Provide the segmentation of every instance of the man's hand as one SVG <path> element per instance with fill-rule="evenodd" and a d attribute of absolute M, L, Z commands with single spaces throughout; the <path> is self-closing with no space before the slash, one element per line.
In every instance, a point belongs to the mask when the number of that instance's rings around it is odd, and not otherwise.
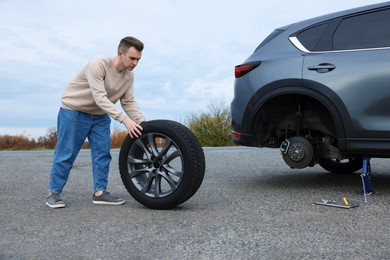
<path fill-rule="evenodd" d="M 125 117 L 122 122 L 126 127 L 131 138 L 137 138 L 141 135 L 142 135 L 141 131 L 144 129 L 138 124 L 132 120 L 128 117 Z"/>

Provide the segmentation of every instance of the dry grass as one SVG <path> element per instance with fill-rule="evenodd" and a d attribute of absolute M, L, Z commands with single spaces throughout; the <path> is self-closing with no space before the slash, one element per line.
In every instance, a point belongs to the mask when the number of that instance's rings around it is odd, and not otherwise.
<path fill-rule="evenodd" d="M 123 130 L 115 130 L 111 135 L 111 148 L 120 148 L 124 140 L 128 134 L 127 131 Z"/>
<path fill-rule="evenodd" d="M 10 136 L 12 135 L 2 135 L 4 136 L 0 136 L 0 149 L 3 150 L 20 150 L 24 149 L 28 150 L 33 149 L 37 149 L 38 147 L 37 143 L 35 140 L 31 140 L 26 137 L 22 135 Z"/>
<path fill-rule="evenodd" d="M 37 140 L 33 138 L 31 139 L 23 135 L 0 135 L 0 150 L 23 150 L 46 149 L 54 149 L 56 144 L 57 134 L 55 129 L 49 129 L 47 135 L 39 137 Z M 121 145 L 124 139 L 127 135 L 126 131 L 119 130 L 115 130 L 111 135 L 111 148 L 120 148 Z M 82 148 L 85 149 L 89 149 L 89 143 L 85 142 Z"/>

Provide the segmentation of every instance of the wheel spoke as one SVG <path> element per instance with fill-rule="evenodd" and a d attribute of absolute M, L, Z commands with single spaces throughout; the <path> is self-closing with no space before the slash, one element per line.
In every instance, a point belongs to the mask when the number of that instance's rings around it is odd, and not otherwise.
<path fill-rule="evenodd" d="M 140 159 L 133 157 L 129 156 L 128 159 L 128 163 L 133 164 L 146 164 L 150 161 L 149 160 L 145 159 Z"/>
<path fill-rule="evenodd" d="M 148 142 L 150 146 L 152 153 L 155 157 L 158 157 L 159 152 L 158 151 L 154 136 L 153 134 L 148 134 Z"/>
<path fill-rule="evenodd" d="M 166 165 L 164 165 L 163 168 L 170 173 L 180 178 L 184 177 L 183 176 L 183 172 L 178 170 L 177 170 L 168 164 Z"/>
<path fill-rule="evenodd" d="M 137 139 L 135 142 L 135 143 L 143 152 L 147 157 L 148 160 L 151 160 L 151 157 L 152 155 L 150 151 L 144 144 L 140 139 Z"/>
<path fill-rule="evenodd" d="M 160 157 L 166 155 L 170 148 L 172 143 L 171 144 L 171 140 L 167 138 L 166 140 L 165 138 L 165 143 L 163 148 L 162 149 L 159 154 Z"/>
<path fill-rule="evenodd" d="M 175 151 L 166 158 L 165 159 L 163 163 L 166 164 L 170 163 L 172 160 L 178 157 L 181 157 L 181 155 L 180 151 L 177 150 Z"/>
<path fill-rule="evenodd" d="M 135 178 L 141 175 L 141 174 L 145 174 L 149 172 L 147 169 L 137 169 L 139 170 L 134 170 L 130 172 L 129 171 L 130 178 Z"/>
<path fill-rule="evenodd" d="M 161 191 L 161 176 L 159 175 L 157 175 L 155 179 L 154 193 L 155 197 L 158 197 L 156 198 L 160 197 Z"/>
<path fill-rule="evenodd" d="M 176 181 L 170 176 L 166 174 L 161 174 L 161 177 L 165 179 L 166 180 L 168 184 L 171 188 L 172 191 L 176 190 L 176 189 L 178 186 L 178 182 Z"/>
<path fill-rule="evenodd" d="M 145 194 L 149 191 L 152 185 L 154 179 L 155 179 L 153 174 L 150 174 L 147 179 L 145 184 L 140 191 Z"/>

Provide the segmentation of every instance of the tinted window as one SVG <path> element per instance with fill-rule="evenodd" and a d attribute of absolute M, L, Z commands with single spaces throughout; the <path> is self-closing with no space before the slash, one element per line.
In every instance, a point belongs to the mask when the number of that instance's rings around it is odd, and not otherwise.
<path fill-rule="evenodd" d="M 300 32 L 297 36 L 298 39 L 305 48 L 310 51 L 313 51 L 317 43 L 324 32 L 328 26 L 328 23 L 324 24 L 321 24 L 310 28 L 304 31 Z"/>
<path fill-rule="evenodd" d="M 333 49 L 336 50 L 359 49 L 385 47 L 390 47 L 390 9 L 387 10 L 379 11 L 367 14 L 365 14 L 349 18 L 343 19 L 336 31 L 333 38 Z"/>

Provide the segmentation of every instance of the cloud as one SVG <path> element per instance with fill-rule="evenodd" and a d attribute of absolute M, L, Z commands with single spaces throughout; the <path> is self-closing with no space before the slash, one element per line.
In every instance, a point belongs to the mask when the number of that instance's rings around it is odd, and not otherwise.
<path fill-rule="evenodd" d="M 374 3 L 370 0 L 317 2 L 314 7 L 312 1 L 307 0 L 297 1 L 276 0 L 267 2 L 254 0 L 244 0 L 239 2 L 231 0 L 202 1 L 182 0 L 130 1 L 122 0 L 108 1 L 104 0 L 64 1 L 42 0 L 29 1 L 21 0 L 1 0 L 0 5 L 0 95 L 0 128 L 5 129 L 31 129 L 31 127 L 45 129 L 55 126 L 57 113 L 61 95 L 68 81 L 91 59 L 97 56 L 115 55 L 118 42 L 123 36 L 134 35 L 146 43 L 141 62 L 135 71 L 136 97 L 147 118 L 164 118 L 183 121 L 187 114 L 206 110 L 209 103 L 222 98 L 228 106 L 232 98 L 234 79 L 233 74 L 234 66 L 244 61 L 264 38 L 276 28 L 301 20 L 339 10 Z"/>

